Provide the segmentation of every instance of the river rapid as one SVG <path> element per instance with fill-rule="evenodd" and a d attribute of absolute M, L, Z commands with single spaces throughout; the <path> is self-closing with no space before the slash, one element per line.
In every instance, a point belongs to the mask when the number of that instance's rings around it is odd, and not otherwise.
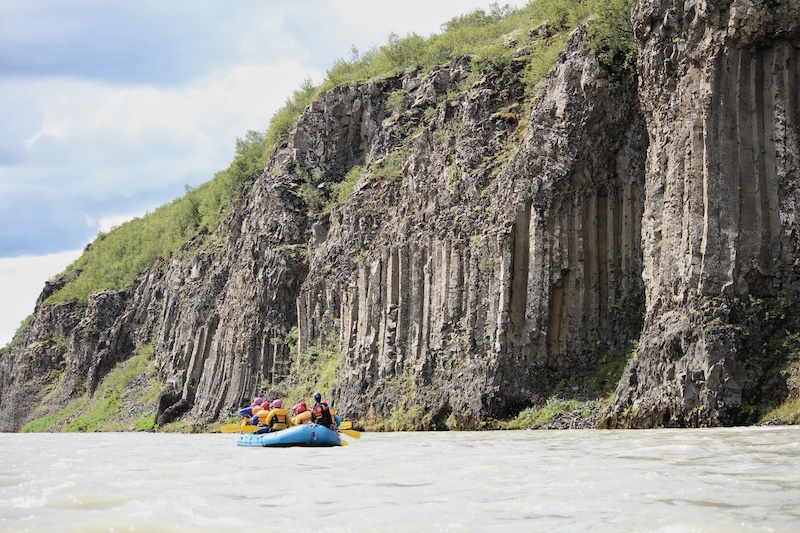
<path fill-rule="evenodd" d="M 570 531 L 800 531 L 800 426 L 714 429 L 614 431 L 586 430 L 398 433 L 363 433 L 361 440 L 348 439 L 350 446 L 331 448 L 237 448 L 235 434 L 200 434 L 99 433 L 91 434 L 0 434 L 0 531 L 150 532 L 157 531 L 344 531 L 487 531 L 491 532 Z"/>

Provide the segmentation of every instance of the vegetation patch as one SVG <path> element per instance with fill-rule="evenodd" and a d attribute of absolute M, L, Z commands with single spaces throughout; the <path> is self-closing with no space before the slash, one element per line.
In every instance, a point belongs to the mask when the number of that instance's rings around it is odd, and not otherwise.
<path fill-rule="evenodd" d="M 309 402 L 315 392 L 320 392 L 324 398 L 329 398 L 331 393 L 337 371 L 343 359 L 343 355 L 339 346 L 338 335 L 338 321 L 334 322 L 325 338 L 320 338 L 317 343 L 309 347 L 305 353 L 297 353 L 297 327 L 293 328 L 287 336 L 293 361 L 292 366 L 294 370 L 292 379 L 285 384 L 285 390 L 278 392 L 291 404 L 301 401 Z M 263 383 L 265 390 L 269 388 L 269 383 Z"/>
<path fill-rule="evenodd" d="M 104 379 L 93 396 L 84 395 L 55 412 L 36 419 L 23 427 L 22 432 L 63 431 L 87 432 L 94 431 L 151 430 L 155 428 L 154 417 L 158 395 L 162 385 L 154 377 L 155 371 L 151 345 L 147 345 L 131 358 L 118 364 Z M 147 383 L 143 386 L 136 386 L 144 378 Z"/>
<path fill-rule="evenodd" d="M 635 66 L 638 54 L 631 21 L 631 9 L 638 0 L 607 0 L 598 4 L 600 4 L 590 27 L 590 43 L 597 53 L 598 59 L 616 73 L 620 73 L 627 70 L 632 70 Z"/>
<path fill-rule="evenodd" d="M 353 192 L 363 170 L 363 166 L 357 165 L 350 169 L 341 182 L 334 184 L 332 197 L 340 204 L 345 202 Z M 326 210 L 327 211 L 331 210 L 329 205 Z"/>
<path fill-rule="evenodd" d="M 407 373 L 400 375 L 396 375 L 387 380 L 382 389 L 381 400 L 383 405 L 378 408 L 378 413 L 371 405 L 365 417 L 358 422 L 368 431 L 416 431 L 429 429 L 433 427 L 434 411 L 423 409 L 424 401 L 419 401 L 415 387 L 414 374 Z M 451 422 L 455 425 L 455 420 L 451 415 Z"/>
<path fill-rule="evenodd" d="M 391 409 L 389 419 L 383 423 L 383 427 L 388 430 L 393 431 L 411 431 L 420 429 L 423 424 L 424 414 L 421 408 L 416 405 L 406 407 L 396 407 Z"/>
<path fill-rule="evenodd" d="M 405 99 L 408 95 L 408 91 L 400 89 L 393 92 L 389 95 L 386 101 L 386 105 L 389 110 L 394 114 L 399 114 L 402 110 L 403 104 Z"/>
<path fill-rule="evenodd" d="M 587 393 L 596 398 L 604 398 L 609 399 L 615 390 L 621 378 L 627 363 L 632 360 L 635 356 L 638 345 L 638 341 L 631 341 L 625 346 L 620 349 L 612 351 L 603 350 L 597 363 L 596 367 L 592 372 L 584 374 L 581 378 L 581 384 Z"/>
<path fill-rule="evenodd" d="M 797 398 L 788 400 L 779 406 L 771 410 L 764 415 L 761 420 L 762 423 L 770 422 L 774 420 L 778 420 L 780 424 L 786 424 L 793 425 L 800 424 L 800 398 Z"/>
<path fill-rule="evenodd" d="M 21 432 L 42 432 L 53 431 L 65 421 L 76 413 L 81 411 L 86 405 L 88 401 L 88 396 L 83 396 L 71 402 L 66 406 L 59 409 L 53 413 L 48 414 L 38 418 L 24 425 Z"/>
<path fill-rule="evenodd" d="M 403 163 L 408 150 L 406 145 L 392 150 L 386 157 L 379 161 L 375 161 L 370 167 L 369 178 L 384 183 L 397 183 L 401 181 L 403 176 L 402 171 Z"/>
<path fill-rule="evenodd" d="M 500 427 L 507 429 L 520 429 L 533 428 L 548 424 L 552 422 L 558 417 L 576 410 L 581 406 L 576 399 L 566 400 L 554 397 L 549 399 L 545 405 L 541 407 L 530 407 L 520 412 L 517 417 L 509 421 L 499 423 Z"/>

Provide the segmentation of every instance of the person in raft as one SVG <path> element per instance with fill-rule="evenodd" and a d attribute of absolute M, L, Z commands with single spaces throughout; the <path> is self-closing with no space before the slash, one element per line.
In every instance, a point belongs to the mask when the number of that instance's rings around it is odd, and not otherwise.
<path fill-rule="evenodd" d="M 261 397 L 256 397 L 250 405 L 250 406 L 240 409 L 239 412 L 240 416 L 242 416 L 242 425 L 256 424 L 252 421 L 255 412 L 259 410 L 264 401 Z"/>
<path fill-rule="evenodd" d="M 311 416 L 311 412 L 307 408 L 306 402 L 302 401 L 293 406 L 294 416 L 292 417 L 292 421 L 293 425 L 304 423 L 309 423 Z"/>
<path fill-rule="evenodd" d="M 332 429 L 334 429 L 334 424 L 331 412 L 326 402 L 321 402 L 321 393 L 317 392 L 314 395 L 315 403 L 311 411 L 311 419 L 312 423 L 316 423 Z"/>
<path fill-rule="evenodd" d="M 271 431 L 277 431 L 288 427 L 292 425 L 287 410 L 282 407 L 282 400 L 277 399 L 272 402 L 271 407 L 272 407 L 267 413 L 262 421 L 261 414 L 263 411 L 259 413 L 259 424 L 262 424 L 271 428 Z"/>
<path fill-rule="evenodd" d="M 267 417 L 271 408 L 268 401 L 264 400 L 264 402 L 260 405 L 256 405 L 253 409 L 253 415 L 250 419 L 250 425 L 256 426 L 261 425 L 265 425 L 261 422 Z"/>

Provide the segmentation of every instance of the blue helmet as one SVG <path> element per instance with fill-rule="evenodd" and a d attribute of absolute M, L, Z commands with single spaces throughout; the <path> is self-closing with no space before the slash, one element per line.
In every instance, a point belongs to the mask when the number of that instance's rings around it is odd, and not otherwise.
<path fill-rule="evenodd" d="M 320 402 L 321 400 L 321 395 L 319 392 L 315 392 L 314 395 L 314 399 L 316 402 Z"/>

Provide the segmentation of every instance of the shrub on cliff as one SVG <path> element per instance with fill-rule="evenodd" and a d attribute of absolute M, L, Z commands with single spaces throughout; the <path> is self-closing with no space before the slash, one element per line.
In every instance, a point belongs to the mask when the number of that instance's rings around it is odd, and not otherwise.
<path fill-rule="evenodd" d="M 480 9 L 455 17 L 441 26 L 442 33 L 425 38 L 413 33 L 403 37 L 391 32 L 386 44 L 361 52 L 353 46 L 349 60 L 341 59 L 336 61 L 320 85 L 315 87 L 310 80 L 305 80 L 302 85 L 273 117 L 268 130 L 268 146 L 273 148 L 280 136 L 288 131 L 308 104 L 321 92 L 343 84 L 356 84 L 393 75 L 406 70 L 418 68 L 429 69 L 449 62 L 457 56 L 474 55 L 477 67 L 488 62 L 506 62 L 511 59 L 517 39 L 535 29 L 543 29 L 544 45 L 535 45 L 534 56 L 529 67 L 537 72 L 530 79 L 538 80 L 552 68 L 557 55 L 566 40 L 565 35 L 585 21 L 591 19 L 591 46 L 597 50 L 600 60 L 618 70 L 635 65 L 636 47 L 629 15 L 635 0 L 611 0 L 607 2 L 592 0 L 536 0 L 519 9 L 493 4 L 488 12 Z"/>
<path fill-rule="evenodd" d="M 590 43 L 597 52 L 598 59 L 607 66 L 617 73 L 634 68 L 638 53 L 631 21 L 631 9 L 637 0 L 609 0 L 598 8 L 598 12 L 590 27 Z"/>

